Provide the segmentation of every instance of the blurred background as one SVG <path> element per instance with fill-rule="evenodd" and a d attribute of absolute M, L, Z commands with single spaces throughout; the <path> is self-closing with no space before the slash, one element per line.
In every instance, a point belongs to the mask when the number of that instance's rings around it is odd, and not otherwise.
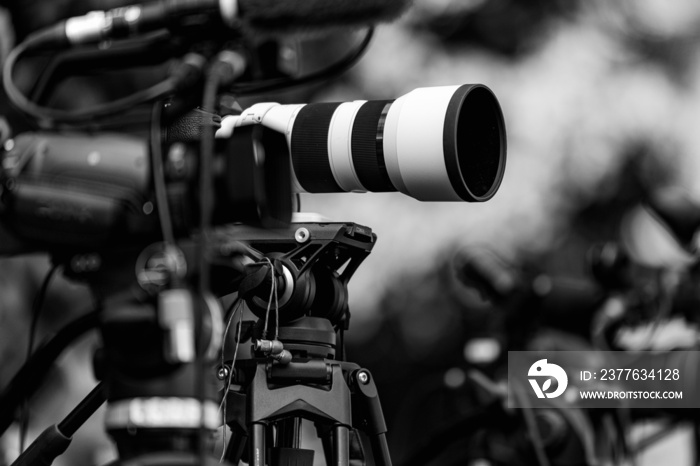
<path fill-rule="evenodd" d="M 560 248 L 573 235 L 613 236 L 622 211 L 639 201 L 641 182 L 649 186 L 673 184 L 695 190 L 700 134 L 695 128 L 700 109 L 697 23 L 700 19 L 700 8 L 688 1 L 672 5 L 651 1 L 581 2 L 416 0 L 413 10 L 397 23 L 381 27 L 365 58 L 337 85 L 317 95 L 319 100 L 340 101 L 362 98 L 394 98 L 417 87 L 477 82 L 487 84 L 500 99 L 508 132 L 508 165 L 501 189 L 493 199 L 483 204 L 422 203 L 398 194 L 305 196 L 302 203 L 303 210 L 318 211 L 336 220 L 350 220 L 370 226 L 379 236 L 378 245 L 351 283 L 352 307 L 357 319 L 375 320 L 379 298 L 389 284 L 399 282 L 405 273 L 420 274 L 433 267 L 446 251 L 462 245 L 482 243 L 493 247 L 506 256 L 549 252 Z M 596 204 L 601 207 L 587 219 L 589 231 L 572 231 L 573 222 Z M 368 332 L 354 332 L 353 338 L 369 336 Z M 562 263 L 576 268 L 575 261 L 561 259 Z"/>
<path fill-rule="evenodd" d="M 380 26 L 363 60 L 337 81 L 279 97 L 285 101 L 343 101 L 361 99 L 393 99 L 417 87 L 483 82 L 496 93 L 505 116 L 508 138 L 508 158 L 505 178 L 496 196 L 485 204 L 422 203 L 400 194 L 358 194 L 302 195 L 302 211 L 317 212 L 335 221 L 350 221 L 369 226 L 379 236 L 377 245 L 350 282 L 351 328 L 348 337 L 350 359 L 369 367 L 376 375 L 391 428 L 402 406 L 423 406 L 409 424 L 439 423 L 440 410 L 429 411 L 431 392 L 413 390 L 420 379 L 458 388 L 465 373 L 451 369 L 498 358 L 507 345 L 502 314 L 477 290 L 465 286 L 454 271 L 463 251 L 493 251 L 503 262 L 532 275 L 572 279 L 584 297 L 563 302 L 562 310 L 593 297 L 588 250 L 596 243 L 626 239 L 625 250 L 639 265 L 675 269 L 688 265 L 688 258 L 666 232 L 637 209 L 650 190 L 679 186 L 700 197 L 700 130 L 700 3 L 688 0 L 592 0 L 415 0 L 412 9 L 396 22 Z M 2 385 L 21 361 L 29 326 L 28 306 L 49 263 L 43 257 L 3 260 L 0 269 L 0 353 Z M 0 16 L 0 56 L 6 54 L 15 37 L 57 18 L 73 15 L 76 2 L 30 2 L 6 2 L 7 9 Z M 80 288 L 53 284 L 39 330 L 46 333 L 83 309 L 86 298 Z M 305 47 L 294 49 L 294 60 L 305 62 L 333 61 L 354 38 L 343 32 L 335 32 L 332 41 L 307 36 Z M 639 459 L 644 464 L 692 464 L 687 430 L 680 430 L 656 457 L 654 450 Z M 80 377 L 67 377 L 63 389 L 85 393 L 92 383 L 88 364 L 78 370 L 66 362 Z M 416 433 L 400 429 L 390 444 L 401 455 Z M 7 460 L 15 447 L 6 444 Z M 48 417 L 49 408 L 34 407 Z M 42 417 L 33 417 L 40 431 Z M 10 10 L 17 28 L 10 27 Z"/>

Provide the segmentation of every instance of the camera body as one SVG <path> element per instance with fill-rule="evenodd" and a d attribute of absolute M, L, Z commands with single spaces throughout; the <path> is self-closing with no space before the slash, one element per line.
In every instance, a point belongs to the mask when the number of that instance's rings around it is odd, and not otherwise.
<path fill-rule="evenodd" d="M 38 248 L 69 248 L 76 251 L 134 244 L 140 245 L 157 240 L 160 231 L 154 198 L 152 156 L 147 139 L 135 135 L 108 133 L 101 134 L 40 132 L 19 134 L 0 155 L 2 161 L 0 207 L 0 217 L 8 230 Z M 292 199 L 289 162 L 283 137 L 263 127 L 248 127 L 216 142 L 214 223 L 218 224 L 238 222 L 261 226 L 284 226 L 290 221 Z M 163 159 L 168 198 L 174 230 L 180 237 L 190 233 L 198 221 L 198 143 L 185 136 L 188 132 L 167 131 Z M 0 253 L 14 253 L 0 246 Z"/>

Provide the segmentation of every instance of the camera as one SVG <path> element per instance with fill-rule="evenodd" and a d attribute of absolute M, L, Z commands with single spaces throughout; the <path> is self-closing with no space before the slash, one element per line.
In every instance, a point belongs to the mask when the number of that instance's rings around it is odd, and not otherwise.
<path fill-rule="evenodd" d="M 287 225 L 291 218 L 293 191 L 310 193 L 399 191 L 422 201 L 487 201 L 500 187 L 506 160 L 505 126 L 498 101 L 488 88 L 480 84 L 417 89 L 393 101 L 363 101 L 298 105 L 256 104 L 238 115 L 219 118 L 201 111 L 163 130 L 163 160 L 175 231 L 184 236 L 199 217 L 195 201 L 197 190 L 197 138 L 202 119 L 207 119 L 216 130 L 214 223 L 240 222 L 270 227 Z M 0 178 L 3 187 L 0 203 L 3 223 L 19 237 L 45 247 L 99 248 L 117 243 L 154 240 L 159 232 L 152 186 L 152 154 L 147 140 L 133 135 L 42 132 L 21 134 L 4 145 Z"/>
<path fill-rule="evenodd" d="M 110 133 L 93 134 L 57 132 L 22 133 L 5 145 L 8 150 L 2 153 L 2 188 L 0 221 L 18 237 L 41 248 L 100 249 L 116 246 L 147 244 L 157 240 L 160 231 L 153 186 L 153 165 L 148 140 L 133 135 Z M 284 138 L 265 128 L 247 128 L 229 139 L 217 141 L 215 159 L 213 220 L 218 224 L 239 222 L 270 227 L 286 226 L 291 219 L 292 199 L 289 164 Z M 198 222 L 197 173 L 198 145 L 172 136 L 162 152 L 168 199 L 173 227 L 179 237 L 185 237 Z"/>
<path fill-rule="evenodd" d="M 486 201 L 494 195 L 500 185 L 505 167 L 506 151 L 505 123 L 497 99 L 486 86 L 471 85 L 419 88 L 393 101 L 363 101 L 293 105 L 257 104 L 238 116 L 225 118 L 217 134 L 226 135 L 235 127 L 250 124 L 261 124 L 286 135 L 293 165 L 294 185 L 298 192 L 320 193 L 341 192 L 387 192 L 398 191 L 422 201 Z"/>

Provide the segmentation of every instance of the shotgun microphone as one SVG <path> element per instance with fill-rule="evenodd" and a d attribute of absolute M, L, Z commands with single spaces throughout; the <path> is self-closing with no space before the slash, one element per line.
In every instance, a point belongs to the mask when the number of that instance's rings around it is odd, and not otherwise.
<path fill-rule="evenodd" d="M 406 10 L 412 0 L 159 0 L 152 2 L 131 5 L 102 11 L 93 11 L 81 16 L 72 17 L 40 32 L 44 35 L 43 44 L 54 46 L 73 46 L 139 35 L 151 31 L 198 24 L 211 20 L 220 21 L 232 28 L 242 25 L 268 33 L 313 30 L 340 26 L 363 27 L 394 19 Z"/>
<path fill-rule="evenodd" d="M 412 0 L 237 0 L 240 19 L 256 29 L 272 32 L 277 31 L 288 31 L 323 28 L 335 26 L 355 26 L 362 27 L 382 22 L 397 19 L 409 6 Z"/>

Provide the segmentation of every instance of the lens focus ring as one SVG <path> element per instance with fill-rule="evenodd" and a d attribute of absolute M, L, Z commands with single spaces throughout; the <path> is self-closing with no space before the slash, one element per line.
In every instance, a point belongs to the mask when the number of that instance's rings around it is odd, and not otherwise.
<path fill-rule="evenodd" d="M 291 140 L 291 151 L 293 168 L 298 181 L 302 188 L 308 192 L 313 193 L 344 192 L 338 184 L 333 175 L 328 152 L 328 137 L 331 120 L 340 103 L 321 103 L 305 105 L 299 112 L 294 121 Z"/>

